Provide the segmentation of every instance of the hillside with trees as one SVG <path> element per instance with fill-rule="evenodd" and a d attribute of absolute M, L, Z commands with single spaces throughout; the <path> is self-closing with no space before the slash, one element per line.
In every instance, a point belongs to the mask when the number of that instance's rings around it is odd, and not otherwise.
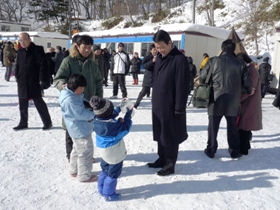
<path fill-rule="evenodd" d="M 75 28 L 80 31 L 99 30 L 109 29 L 117 27 L 120 28 L 135 27 L 145 25 L 167 24 L 176 22 L 185 23 L 190 23 L 194 22 L 200 24 L 214 26 L 229 29 L 233 27 L 246 35 L 246 40 L 245 45 L 253 45 L 250 47 L 255 55 L 260 53 L 260 43 L 265 51 L 273 51 L 271 38 L 275 31 L 275 27 L 279 27 L 280 17 L 280 0 L 238 0 L 234 1 L 226 0 L 136 0 L 2 0 L 0 11 L 0 20 L 27 23 L 31 22 L 34 30 L 55 31 L 70 35 Z M 192 14 L 192 7 L 194 1 L 195 3 L 195 21 Z M 87 27 L 88 23 L 98 22 L 95 27 Z"/>

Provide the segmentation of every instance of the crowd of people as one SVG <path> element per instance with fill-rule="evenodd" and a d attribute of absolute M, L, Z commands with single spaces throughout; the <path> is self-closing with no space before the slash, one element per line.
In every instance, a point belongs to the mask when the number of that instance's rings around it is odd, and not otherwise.
<path fill-rule="evenodd" d="M 147 55 L 141 60 L 137 52 L 129 53 L 124 52 L 125 43 L 119 43 L 116 50 L 110 54 L 107 49 L 93 44 L 93 40 L 89 35 L 74 36 L 69 50 L 65 50 L 58 46 L 45 53 L 43 47 L 39 46 L 32 42 L 28 33 L 22 32 L 19 37 L 20 46 L 16 51 L 9 41 L 4 48 L 3 58 L 7 71 L 4 78 L 8 81 L 12 70 L 11 65 L 15 67 L 14 72 L 18 87 L 18 91 L 20 118 L 18 125 L 12 129 L 17 131 L 28 128 L 28 99 L 32 99 L 43 123 L 42 130 L 48 130 L 53 126 L 47 106 L 42 97 L 42 90 L 49 88 L 52 83 L 59 91 L 59 101 L 63 117 L 62 126 L 65 131 L 66 156 L 70 164 L 70 175 L 77 178 L 80 182 L 92 182 L 98 180 L 98 192 L 108 201 L 121 200 L 121 195 L 116 192 L 117 180 L 121 173 L 126 153 L 124 138 L 129 132 L 131 128 L 134 109 L 138 108 L 144 96 L 150 97 L 153 87 L 152 102 L 152 118 L 153 140 L 157 142 L 158 159 L 146 164 L 150 168 L 159 168 L 157 175 L 166 176 L 174 173 L 180 144 L 188 138 L 186 122 L 186 108 L 188 97 L 194 87 L 194 79 L 198 74 L 200 83 L 204 83 L 209 72 L 211 73 L 210 81 L 211 90 L 208 108 L 208 136 L 204 153 L 210 158 L 214 158 L 218 148 L 217 137 L 221 120 L 224 116 L 227 122 L 228 152 L 232 159 L 239 158 L 243 155 L 248 155 L 253 131 L 262 129 L 262 116 L 261 103 L 269 86 L 269 78 L 271 67 L 268 63 L 268 58 L 264 58 L 258 72 L 253 62 L 246 53 L 234 54 L 236 43 L 232 40 L 226 40 L 222 43 L 220 56 L 210 57 L 205 53 L 198 73 L 192 58 L 173 44 L 169 34 L 165 30 L 160 30 L 155 33 Z M 129 102 L 126 84 L 126 77 L 131 71 L 134 86 L 139 84 L 138 76 L 141 64 L 145 69 L 142 88 L 134 104 Z M 92 132 L 96 132 L 96 146 L 101 150 L 101 171 L 98 177 L 92 171 L 92 163 L 95 162 Z M 113 81 L 113 95 L 108 99 L 103 98 L 103 88 L 108 86 L 108 80 Z M 117 99 L 119 86 L 122 94 L 122 103 L 115 107 L 109 99 Z M 276 108 L 280 108 L 280 90 L 273 104 Z M 117 118 L 121 112 L 125 113 L 124 118 Z"/>

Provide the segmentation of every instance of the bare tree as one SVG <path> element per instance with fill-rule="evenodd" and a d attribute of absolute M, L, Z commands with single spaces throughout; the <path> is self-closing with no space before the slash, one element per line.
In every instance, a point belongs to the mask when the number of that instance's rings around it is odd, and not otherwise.
<path fill-rule="evenodd" d="M 270 16 L 270 11 L 269 6 L 273 4 L 272 3 L 271 0 L 238 0 L 240 1 L 236 4 L 240 6 L 240 10 L 236 12 L 240 16 L 244 16 L 243 20 L 242 25 L 244 29 L 247 36 L 247 40 L 251 40 L 254 41 L 256 50 L 255 52 L 257 56 L 259 53 L 259 44 L 258 44 L 261 37 L 265 37 L 266 36 L 261 33 L 266 30 L 268 24 L 275 24 L 272 22 L 274 21 L 269 18 Z"/>
<path fill-rule="evenodd" d="M 128 3 L 128 0 L 125 0 L 126 7 L 131 21 L 133 26 L 135 25 L 135 23 L 132 17 L 131 10 L 130 12 L 130 7 Z"/>
<path fill-rule="evenodd" d="M 25 17 L 23 11 L 27 3 L 27 0 L 3 0 L 3 1 L 1 4 L 1 16 L 3 16 L 6 20 L 11 21 L 18 22 L 22 22 L 23 18 Z"/>
<path fill-rule="evenodd" d="M 83 8 L 86 14 L 85 13 L 85 17 L 88 19 L 89 19 L 93 18 L 91 16 L 90 10 L 91 6 L 90 8 L 91 1 L 87 0 L 78 0 L 79 4 L 82 5 Z"/>

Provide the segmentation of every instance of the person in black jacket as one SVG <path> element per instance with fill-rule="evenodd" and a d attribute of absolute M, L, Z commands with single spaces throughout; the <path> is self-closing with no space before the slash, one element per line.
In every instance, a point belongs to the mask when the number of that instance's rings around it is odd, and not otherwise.
<path fill-rule="evenodd" d="M 204 84 L 208 73 L 214 64 L 210 82 L 212 89 L 209 100 L 208 109 L 208 137 L 207 146 L 204 152 L 209 158 L 214 158 L 216 152 L 218 147 L 217 136 L 221 119 L 225 116 L 227 123 L 227 131 L 229 150 L 228 148 L 231 158 L 238 158 L 241 156 L 240 151 L 240 143 L 238 129 L 236 124 L 239 108 L 242 90 L 243 88 L 247 94 L 253 94 L 254 90 L 252 87 L 252 82 L 251 77 L 245 62 L 237 58 L 234 52 L 236 45 L 234 41 L 229 39 L 222 43 L 221 49 L 222 53 L 217 57 L 211 58 L 200 72 L 200 84 Z"/>
<path fill-rule="evenodd" d="M 53 81 L 52 75 L 56 74 L 55 73 L 55 62 L 53 60 L 54 56 L 55 58 L 55 53 L 54 48 L 50 47 L 52 48 L 47 49 L 50 51 L 46 53 L 46 60 L 49 73 L 51 83 L 52 85 Z"/>
<path fill-rule="evenodd" d="M 144 58 L 142 62 L 142 66 L 143 65 L 145 69 L 141 92 L 139 94 L 135 104 L 134 103 L 134 108 L 137 108 L 140 104 L 141 101 L 146 94 L 148 98 L 150 95 L 150 90 L 152 86 L 153 78 L 153 71 L 156 60 L 156 57 L 158 52 L 154 44 L 153 43 L 150 47 L 150 53 L 146 56 Z"/>
<path fill-rule="evenodd" d="M 105 59 L 102 53 L 101 54 L 101 49 L 99 45 L 94 45 L 93 49 L 95 56 L 95 63 L 96 63 L 101 74 L 103 79 L 103 85 L 107 86 L 106 85 L 105 78 L 105 73 L 107 70 Z"/>
<path fill-rule="evenodd" d="M 104 72 L 104 80 L 105 78 L 104 84 L 107 88 L 108 85 L 108 77 L 110 66 L 110 60 L 111 56 L 110 53 L 109 53 L 107 48 L 104 48 L 103 51 L 103 55 L 105 60 L 106 68 Z"/>
<path fill-rule="evenodd" d="M 151 168 L 161 168 L 161 170 L 157 172 L 157 175 L 162 176 L 166 176 L 175 173 L 175 167 L 177 160 L 179 149 L 179 144 L 185 141 L 188 137 L 186 123 L 186 105 L 188 96 L 189 80 L 189 69 L 187 60 L 172 42 L 170 35 L 165 30 L 160 30 L 152 37 L 159 52 L 157 56 L 153 72 L 153 83 L 152 106 L 152 116 L 153 138 L 157 143 L 157 149 L 158 159 L 154 162 L 148 163 L 147 166 Z"/>
<path fill-rule="evenodd" d="M 57 46 L 56 48 L 56 52 L 54 57 L 53 60 L 55 63 L 54 75 L 55 74 L 56 74 L 64 58 L 64 52 L 63 54 L 61 46 Z"/>
<path fill-rule="evenodd" d="M 139 57 L 138 53 L 136 52 L 135 52 L 133 57 L 130 61 L 131 65 L 131 71 L 133 78 L 134 81 L 132 85 L 138 85 L 138 75 L 140 71 L 140 66 L 141 68 L 142 61 Z"/>
<path fill-rule="evenodd" d="M 263 63 L 259 66 L 259 70 L 261 86 L 261 92 L 262 98 L 264 98 L 267 91 L 268 91 L 270 83 L 269 77 L 271 69 L 271 65 L 268 63 L 269 59 L 269 57 L 265 57 L 263 60 Z"/>
<path fill-rule="evenodd" d="M 193 63 L 193 61 L 192 57 L 188 56 L 187 58 L 189 66 L 190 72 L 190 80 L 189 93 L 190 95 L 190 93 L 194 88 L 194 78 L 196 77 L 197 71 L 196 67 Z"/>
<path fill-rule="evenodd" d="M 52 122 L 49 114 L 48 109 L 46 104 L 42 98 L 41 89 L 47 89 L 50 85 L 50 80 L 44 50 L 42 46 L 37 46 L 32 42 L 28 33 L 24 32 L 19 34 L 19 41 L 21 44 L 22 48 L 18 50 L 17 59 L 16 63 L 15 76 L 17 80 L 19 102 L 20 118 L 20 122 L 17 126 L 12 129 L 19 130 L 24 129 L 28 127 L 28 99 L 32 98 L 34 102 L 36 108 L 39 113 L 44 125 L 42 129 L 46 130 L 52 127 Z"/>

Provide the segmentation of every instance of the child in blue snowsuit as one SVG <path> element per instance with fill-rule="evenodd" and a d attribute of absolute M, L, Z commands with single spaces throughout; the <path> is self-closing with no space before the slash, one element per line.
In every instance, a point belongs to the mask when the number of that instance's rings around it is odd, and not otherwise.
<path fill-rule="evenodd" d="M 111 101 L 97 97 L 98 96 L 93 96 L 90 100 L 90 104 L 94 110 L 95 116 L 93 123 L 96 135 L 96 145 L 99 149 L 100 154 L 102 159 L 101 162 L 101 166 L 102 170 L 99 175 L 98 182 L 98 192 L 104 197 L 106 201 L 111 201 L 120 200 L 121 195 L 116 193 L 117 178 L 120 176 L 122 170 L 123 162 L 126 156 L 126 150 L 124 141 L 123 137 L 128 134 L 132 125 L 131 116 L 134 107 L 128 108 L 124 118 L 115 119 L 121 111 L 120 107 L 118 105 L 115 109 Z"/>

